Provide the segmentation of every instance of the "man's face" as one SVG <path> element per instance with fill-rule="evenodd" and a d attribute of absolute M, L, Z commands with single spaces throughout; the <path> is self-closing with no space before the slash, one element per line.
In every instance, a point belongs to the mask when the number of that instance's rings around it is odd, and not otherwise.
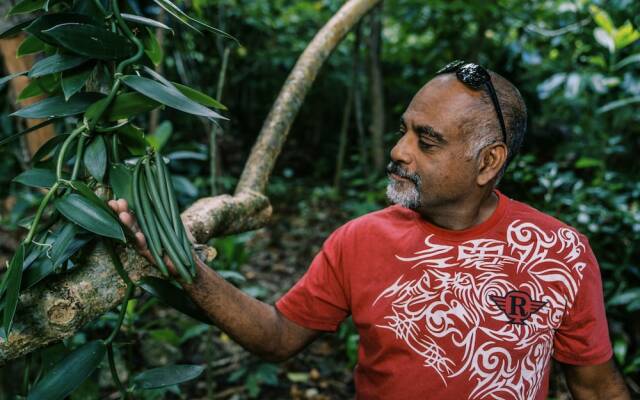
<path fill-rule="evenodd" d="M 399 138 L 391 153 L 391 161 L 387 169 L 389 180 L 387 195 L 392 202 L 419 211 L 443 205 L 451 204 L 468 196 L 477 188 L 476 181 L 477 172 L 475 158 L 466 157 L 468 150 L 468 139 L 461 129 L 461 122 L 475 102 L 479 101 L 479 93 L 467 88 L 450 74 L 440 76 L 427 83 L 414 97 L 401 119 Z"/>

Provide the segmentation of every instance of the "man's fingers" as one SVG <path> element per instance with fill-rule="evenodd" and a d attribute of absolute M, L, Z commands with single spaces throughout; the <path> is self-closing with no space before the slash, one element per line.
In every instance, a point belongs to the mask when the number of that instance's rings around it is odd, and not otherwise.
<path fill-rule="evenodd" d="M 147 250 L 149 248 L 148 247 L 145 236 L 142 232 L 139 231 L 135 233 L 136 243 L 138 247 L 141 251 Z"/>
<path fill-rule="evenodd" d="M 109 207 L 111 207 L 116 213 L 120 213 L 119 212 L 118 204 L 116 200 L 109 200 L 108 203 Z"/>
<path fill-rule="evenodd" d="M 122 198 L 117 200 L 119 211 L 120 212 L 129 212 L 127 200 Z"/>
<path fill-rule="evenodd" d="M 135 233 L 139 231 L 139 228 L 135 219 L 129 212 L 120 212 L 119 215 L 120 221 L 126 226 L 133 232 Z"/>

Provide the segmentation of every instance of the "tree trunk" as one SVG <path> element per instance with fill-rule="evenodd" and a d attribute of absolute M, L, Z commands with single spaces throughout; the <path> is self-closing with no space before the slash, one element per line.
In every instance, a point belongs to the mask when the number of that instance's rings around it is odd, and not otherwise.
<path fill-rule="evenodd" d="M 371 103 L 371 123 L 369 129 L 371 135 L 372 151 L 372 157 L 375 170 L 377 175 L 383 173 L 386 158 L 385 155 L 384 143 L 385 117 L 383 81 L 381 67 L 381 45 L 382 23 L 382 3 L 373 10 L 370 16 L 371 30 L 369 41 L 370 89 Z"/>
<path fill-rule="evenodd" d="M 197 243 L 206 243 L 211 237 L 257 229 L 265 225 L 271 216 L 271 207 L 268 200 L 263 194 L 273 167 L 283 145 L 290 127 L 319 69 L 334 48 L 358 20 L 380 0 L 349 0 L 331 19 L 316 36 L 301 56 L 282 89 L 263 127 L 246 165 L 234 196 L 225 195 L 200 199 L 180 216 Z M 0 365 L 12 359 L 29 353 L 50 343 L 70 336 L 84 325 L 118 304 L 122 300 L 124 283 L 120 280 L 109 258 L 100 246 L 96 246 L 87 259 L 67 274 L 31 289 L 21 294 L 12 332 L 7 341 L 0 339 Z M 123 264 L 133 279 L 138 280 L 141 276 L 157 274 L 146 261 L 129 247 L 125 247 Z"/>
<path fill-rule="evenodd" d="M 343 115 L 339 137 L 339 145 L 334 178 L 334 187 L 336 191 L 340 190 L 341 177 L 348 140 L 348 132 L 350 125 L 353 103 L 354 91 L 354 87 L 356 79 L 357 67 L 357 56 L 360 46 L 360 36 L 357 34 L 354 43 L 354 48 L 351 75 L 347 92 L 347 97 L 344 108 Z"/>
<path fill-rule="evenodd" d="M 364 125 L 363 107 L 362 100 L 362 66 L 360 52 L 358 47 L 355 52 L 354 59 L 356 74 L 356 78 L 354 81 L 354 98 L 355 118 L 361 167 L 364 177 L 368 179 L 370 170 L 369 163 L 369 155 L 367 149 L 367 144 Z M 361 35 L 361 27 L 360 23 L 356 29 L 356 40 L 359 44 Z"/>

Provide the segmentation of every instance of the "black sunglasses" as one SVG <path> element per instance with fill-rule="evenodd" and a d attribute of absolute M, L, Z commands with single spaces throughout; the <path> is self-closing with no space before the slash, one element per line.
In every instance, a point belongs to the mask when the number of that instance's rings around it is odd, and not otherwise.
<path fill-rule="evenodd" d="M 493 84 L 492 84 L 490 75 L 484 67 L 474 63 L 469 63 L 460 60 L 456 60 L 444 66 L 444 67 L 437 71 L 436 75 L 455 72 L 458 80 L 473 89 L 478 90 L 484 85 L 488 90 L 498 117 L 503 136 L 503 142 L 507 145 L 507 140 L 506 129 L 503 116 Z"/>

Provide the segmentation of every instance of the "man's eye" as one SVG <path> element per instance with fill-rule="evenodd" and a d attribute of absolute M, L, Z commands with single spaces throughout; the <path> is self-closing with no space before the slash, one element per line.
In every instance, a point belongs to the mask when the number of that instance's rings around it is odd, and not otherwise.
<path fill-rule="evenodd" d="M 433 147 L 433 145 L 426 143 L 422 141 L 419 141 L 419 147 L 423 149 L 428 149 L 432 147 Z"/>

